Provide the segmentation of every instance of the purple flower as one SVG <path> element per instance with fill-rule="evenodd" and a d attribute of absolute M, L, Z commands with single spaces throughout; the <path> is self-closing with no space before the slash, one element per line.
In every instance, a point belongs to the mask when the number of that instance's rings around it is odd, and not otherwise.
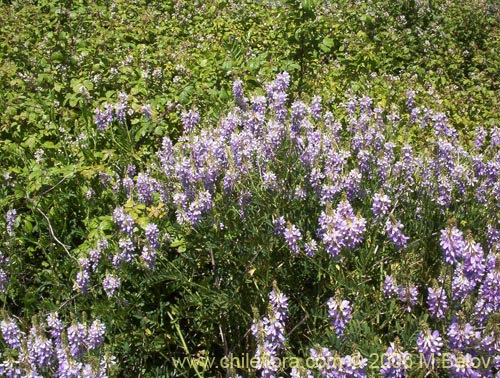
<path fill-rule="evenodd" d="M 295 225 L 291 224 L 290 224 L 285 228 L 283 237 L 284 236 L 285 240 L 294 253 L 296 255 L 299 251 L 299 247 L 298 243 L 302 240 L 302 235 L 300 231 Z"/>
<path fill-rule="evenodd" d="M 81 376 L 83 365 L 82 363 L 73 359 L 68 353 L 66 348 L 61 347 L 57 347 L 56 354 L 58 362 L 57 377 L 66 378 L 80 378 Z"/>
<path fill-rule="evenodd" d="M 150 177 L 147 173 L 139 173 L 137 178 L 136 185 L 137 190 L 138 194 L 138 200 L 143 203 L 147 205 L 151 205 L 155 191 L 158 186 L 158 182 L 154 179 Z"/>
<path fill-rule="evenodd" d="M 417 341 L 418 352 L 422 354 L 426 359 L 428 363 L 433 362 L 434 356 L 440 356 L 443 345 L 443 342 L 438 330 L 431 331 L 430 329 L 426 329 L 420 332 Z"/>
<path fill-rule="evenodd" d="M 388 219 L 386 223 L 386 227 L 385 228 L 388 236 L 391 241 L 396 247 L 397 249 L 401 249 L 405 247 L 410 237 L 405 236 L 402 231 L 403 227 L 402 223 L 399 221 L 395 222 L 389 219 Z"/>
<path fill-rule="evenodd" d="M 125 120 L 128 109 L 128 97 L 129 96 L 124 93 L 119 93 L 119 101 L 115 106 L 114 108 L 116 117 L 119 123 L 123 125 L 125 124 Z"/>
<path fill-rule="evenodd" d="M 452 127 L 448 123 L 448 119 L 445 113 L 435 113 L 431 115 L 431 119 L 434 123 L 434 129 L 436 136 L 445 137 L 453 141 L 457 138 L 457 131 Z"/>
<path fill-rule="evenodd" d="M 168 176 L 174 173 L 174 167 L 175 163 L 174 158 L 174 149 L 172 141 L 167 137 L 162 138 L 162 148 L 156 153 L 160 161 L 163 172 L 166 176 Z"/>
<path fill-rule="evenodd" d="M 276 89 L 283 92 L 287 90 L 290 82 L 290 75 L 287 71 L 283 71 L 283 72 L 277 75 L 275 81 L 272 83 L 274 84 Z"/>
<path fill-rule="evenodd" d="M 75 290 L 79 290 L 83 293 L 85 294 L 88 292 L 88 288 L 90 280 L 90 275 L 88 271 L 86 270 L 81 270 L 77 273 L 76 277 L 76 281 L 74 287 Z"/>
<path fill-rule="evenodd" d="M 103 171 L 99 173 L 99 178 L 102 187 L 106 187 L 111 183 L 112 179 L 112 177 L 107 173 Z"/>
<path fill-rule="evenodd" d="M 452 299 L 459 302 L 463 303 L 468 295 L 475 289 L 475 283 L 468 278 L 464 271 L 463 265 L 459 263 L 456 267 L 453 274 L 452 283 Z"/>
<path fill-rule="evenodd" d="M 475 133 L 474 145 L 476 149 L 476 150 L 480 150 L 483 146 L 484 145 L 487 134 L 487 131 L 482 126 L 478 126 L 477 128 L 476 126 Z"/>
<path fill-rule="evenodd" d="M 82 356 L 85 351 L 85 346 L 87 335 L 87 329 L 81 324 L 76 322 L 67 328 L 68 345 L 71 356 L 76 359 Z"/>
<path fill-rule="evenodd" d="M 368 96 L 364 95 L 359 101 L 359 104 L 361 113 L 365 113 L 366 114 L 371 115 L 373 100 L 373 99 Z"/>
<path fill-rule="evenodd" d="M 337 377 L 341 376 L 339 369 L 342 365 L 342 361 L 340 357 L 336 354 L 332 353 L 328 348 L 322 347 L 324 348 L 311 348 L 310 353 L 310 357 L 316 366 L 321 376 L 326 377 Z"/>
<path fill-rule="evenodd" d="M 251 98 L 252 110 L 258 117 L 259 118 L 265 116 L 267 103 L 266 97 L 262 96 L 255 96 Z"/>
<path fill-rule="evenodd" d="M 186 220 L 193 226 L 199 223 L 202 219 L 203 214 L 209 211 L 213 205 L 213 201 L 210 192 L 206 191 L 201 192 L 197 193 L 197 198 L 189 204 L 185 216 Z M 242 194 L 239 201 L 241 207 L 246 207 L 246 197 Z"/>
<path fill-rule="evenodd" d="M 292 114 L 291 112 L 292 129 L 292 133 L 298 133 L 300 130 L 300 126 L 302 122 L 308 111 L 308 107 L 301 101 L 295 101 L 291 106 Z"/>
<path fill-rule="evenodd" d="M 412 108 L 410 112 L 410 122 L 412 123 L 416 123 L 421 112 L 421 108 Z"/>
<path fill-rule="evenodd" d="M 366 230 L 366 220 L 360 216 L 355 216 L 353 209 L 348 200 L 341 201 L 336 210 L 331 214 L 327 213 L 323 211 L 320 216 L 319 221 L 320 226 L 318 234 L 325 245 L 327 252 L 335 258 L 340 252 L 342 248 L 351 250 L 357 247 L 363 241 L 363 235 Z"/>
<path fill-rule="evenodd" d="M 392 142 L 386 142 L 383 147 L 383 154 L 381 158 L 377 159 L 377 166 L 378 180 L 381 185 L 386 182 L 390 175 L 391 168 L 393 164 L 395 156 L 394 155 L 394 148 L 397 146 Z"/>
<path fill-rule="evenodd" d="M 321 116 L 322 106 L 322 98 L 319 96 L 314 96 L 311 102 L 310 108 L 311 114 L 314 120 L 317 121 L 319 120 Z"/>
<path fill-rule="evenodd" d="M 121 184 L 125 190 L 127 196 L 130 196 L 134 187 L 134 183 L 133 179 L 127 176 L 128 177 L 124 177 L 121 181 Z"/>
<path fill-rule="evenodd" d="M 297 368 L 293 367 L 295 368 L 292 368 L 290 374 L 290 378 L 314 378 L 311 371 L 309 369 L 301 368 L 302 367 Z"/>
<path fill-rule="evenodd" d="M 114 296 L 116 290 L 120 288 L 121 282 L 120 278 L 112 274 L 108 274 L 103 280 L 103 287 L 108 297 L 110 298 Z"/>
<path fill-rule="evenodd" d="M 473 326 L 469 323 L 460 323 L 454 318 L 449 326 L 447 334 L 448 338 L 448 343 L 451 350 L 457 349 L 458 350 L 463 351 L 467 348 L 471 348 L 476 346 L 480 338 L 480 331 L 475 331 Z"/>
<path fill-rule="evenodd" d="M 358 168 L 362 175 L 366 178 L 372 178 L 372 159 L 373 157 L 371 152 L 367 149 L 361 149 L 357 154 L 357 164 Z M 376 204 L 379 199 L 374 196 L 374 199 L 373 197 L 375 212 L 378 208 Z"/>
<path fill-rule="evenodd" d="M 0 292 L 5 292 L 7 285 L 9 281 L 7 273 L 3 268 L 0 268 Z"/>
<path fill-rule="evenodd" d="M 393 298 L 397 295 L 399 291 L 398 287 L 394 281 L 393 277 L 389 275 L 386 275 L 385 278 L 383 288 L 383 292 L 385 296 L 389 298 Z"/>
<path fill-rule="evenodd" d="M 100 260 L 102 253 L 102 249 L 98 248 L 96 248 L 89 251 L 89 258 L 91 269 L 93 270 L 97 269 L 98 264 Z"/>
<path fill-rule="evenodd" d="M 31 365 L 40 368 L 45 368 L 49 366 L 53 357 L 54 353 L 54 346 L 52 340 L 48 339 L 40 332 L 33 325 L 28 336 L 27 345 L 28 359 Z"/>
<path fill-rule="evenodd" d="M 368 358 L 363 358 L 359 352 L 353 356 L 349 355 L 342 357 L 341 362 L 339 368 L 340 377 L 351 378 L 366 378 L 367 376 L 366 372 L 366 368 L 368 364 Z"/>
<path fill-rule="evenodd" d="M 373 201 L 372 210 L 376 219 L 377 218 L 387 215 L 389 211 L 391 204 L 390 198 L 386 195 L 382 193 L 375 193 L 373 197 Z"/>
<path fill-rule="evenodd" d="M 9 347 L 15 349 L 19 349 L 21 346 L 21 338 L 22 334 L 19 329 L 17 325 L 11 318 L 7 318 L 0 322 L 0 327 L 2 334 L 4 340 Z"/>
<path fill-rule="evenodd" d="M 304 248 L 307 256 L 312 257 L 315 255 L 318 249 L 318 247 L 317 242 L 313 239 L 312 238 L 309 242 L 305 243 Z"/>
<path fill-rule="evenodd" d="M 463 272 L 472 282 L 477 283 L 481 280 L 485 272 L 485 268 L 484 253 L 482 248 L 480 244 L 475 242 L 471 237 L 468 237 L 466 241 L 466 247 L 464 251 L 463 260 Z"/>
<path fill-rule="evenodd" d="M 191 133 L 195 126 L 199 123 L 200 119 L 200 115 L 199 114 L 196 110 L 192 109 L 187 112 L 182 112 L 181 117 L 181 121 L 183 125 L 184 129 L 184 132 L 186 135 Z"/>
<path fill-rule="evenodd" d="M 493 226 L 494 225 L 489 224 L 487 228 L 487 244 L 489 248 L 493 248 L 500 240 L 500 231 Z"/>
<path fill-rule="evenodd" d="M 257 369 L 261 370 L 261 377 L 273 377 L 279 366 L 276 364 L 278 351 L 284 348 L 285 337 L 284 330 L 285 322 L 288 316 L 288 308 L 287 297 L 276 289 L 273 289 L 269 295 L 269 312 L 268 316 L 254 323 L 251 328 L 253 334 L 257 341 L 257 348 L 256 352 L 257 364 Z"/>
<path fill-rule="evenodd" d="M 100 239 L 97 244 L 97 246 L 98 250 L 102 252 L 104 250 L 108 248 L 109 244 L 107 240 L 107 239 L 103 238 L 105 239 Z"/>
<path fill-rule="evenodd" d="M 133 235 L 134 226 L 134 222 L 132 218 L 129 214 L 126 214 L 123 207 L 117 207 L 114 211 L 113 215 L 113 219 L 114 221 L 123 232 L 128 235 L 131 236 Z"/>
<path fill-rule="evenodd" d="M 268 100 L 269 100 L 270 109 L 274 112 L 276 121 L 283 122 L 286 116 L 287 111 L 286 106 L 286 102 L 288 97 L 286 91 L 289 85 L 290 75 L 286 71 L 278 75 L 273 82 L 266 85 L 265 88 Z"/>
<path fill-rule="evenodd" d="M 406 351 L 401 351 L 398 345 L 394 343 L 391 343 L 383 357 L 383 364 L 380 370 L 382 377 L 387 378 L 402 378 L 406 377 L 406 372 L 411 364 L 411 358 L 410 354 Z"/>
<path fill-rule="evenodd" d="M 5 292 L 8 282 L 8 275 L 7 271 L 2 268 L 7 267 L 10 265 L 9 262 L 9 258 L 7 257 L 0 251 L 0 292 Z"/>
<path fill-rule="evenodd" d="M 483 334 L 482 338 L 480 342 L 480 349 L 485 352 L 491 355 L 495 354 L 495 352 L 500 351 L 500 339 L 496 336 L 494 331 L 492 331 L 488 334 Z"/>
<path fill-rule="evenodd" d="M 59 318 L 57 313 L 51 313 L 46 317 L 47 324 L 50 329 L 50 333 L 51 337 L 55 340 L 56 344 L 57 345 L 61 345 L 61 336 L 64 329 L 62 321 Z"/>
<path fill-rule="evenodd" d="M 445 313 L 448 308 L 447 296 L 445 291 L 443 288 L 439 288 L 435 289 L 429 286 L 428 291 L 428 295 L 427 304 L 432 318 L 445 319 Z"/>
<path fill-rule="evenodd" d="M 357 198 L 362 198 L 363 192 L 361 187 L 362 177 L 361 173 L 356 169 L 354 169 L 349 172 L 349 174 L 346 178 L 344 183 L 347 194 L 348 201 L 353 201 Z"/>
<path fill-rule="evenodd" d="M 305 167 L 309 170 L 317 164 L 321 156 L 322 144 L 322 133 L 317 130 L 309 130 L 307 133 L 306 142 L 301 154 L 300 159 L 304 167 Z"/>
<path fill-rule="evenodd" d="M 104 111 L 98 108 L 95 109 L 94 114 L 94 121 L 97 127 L 98 132 L 99 131 L 105 131 L 108 127 L 112 125 L 113 121 L 113 107 L 109 104 L 105 103 L 105 109 Z"/>
<path fill-rule="evenodd" d="M 479 298 L 485 301 L 489 305 L 496 309 L 500 308 L 500 255 L 496 253 L 490 253 L 487 258 L 486 263 L 486 273 L 483 282 L 479 288 Z"/>
<path fill-rule="evenodd" d="M 413 90 L 407 90 L 406 94 L 407 98 L 407 106 L 409 111 L 411 111 L 415 106 L 415 96 L 416 92 Z"/>
<path fill-rule="evenodd" d="M 17 224 L 17 213 L 16 209 L 11 209 L 9 210 L 8 210 L 6 215 L 6 219 L 7 227 L 6 225 L 7 232 L 10 236 L 14 236 L 14 230 Z"/>
<path fill-rule="evenodd" d="M 462 232 L 454 226 L 449 226 L 448 228 L 441 230 L 441 239 L 440 243 L 443 253 L 445 262 L 449 264 L 454 264 L 458 262 L 460 258 L 466 254 L 466 244 Z"/>
<path fill-rule="evenodd" d="M 272 172 L 270 171 L 265 171 L 262 178 L 263 180 L 263 184 L 266 190 L 275 190 L 278 188 L 277 179 L 276 175 Z"/>
<path fill-rule="evenodd" d="M 270 291 L 269 297 L 269 301 L 273 311 L 274 317 L 280 321 L 285 321 L 287 317 L 288 305 L 288 299 L 286 295 L 279 291 L 276 288 Z"/>
<path fill-rule="evenodd" d="M 463 354 L 461 353 L 450 353 L 449 358 L 449 369 L 450 373 L 449 376 L 453 378 L 482 378 L 487 376 L 480 373 L 483 373 L 474 368 L 478 365 L 477 364 L 476 357 L 468 353 Z"/>
<path fill-rule="evenodd" d="M 0 373 L 2 377 L 11 378 L 25 378 L 25 375 L 18 366 L 19 366 L 19 361 L 9 358 L 0 363 Z"/>
<path fill-rule="evenodd" d="M 273 220 L 274 230 L 275 234 L 279 236 L 284 236 L 284 234 L 286 226 L 286 222 L 284 217 L 282 216 L 278 217 Z"/>
<path fill-rule="evenodd" d="M 133 242 L 130 238 L 125 238 L 127 239 L 120 239 L 118 243 L 120 250 L 121 248 L 120 258 L 118 258 L 122 261 L 129 262 L 133 259 L 134 256 L 135 246 Z"/>
<path fill-rule="evenodd" d="M 246 104 L 248 100 L 244 97 L 243 83 L 242 80 L 237 79 L 239 80 L 234 81 L 233 84 L 233 96 L 236 103 L 242 110 L 246 110 Z"/>
<path fill-rule="evenodd" d="M 150 104 L 146 104 L 141 107 L 141 110 L 145 118 L 149 121 L 153 120 L 152 119 L 152 109 Z"/>
<path fill-rule="evenodd" d="M 496 147 L 500 145 L 500 128 L 498 127 L 493 127 L 491 130 L 490 128 L 491 145 L 494 147 Z"/>
<path fill-rule="evenodd" d="M 412 285 L 409 285 L 405 287 L 404 286 L 399 288 L 398 292 L 399 300 L 407 304 L 407 312 L 411 312 L 412 310 L 412 306 L 413 306 L 417 305 L 418 301 L 418 290 L 416 286 Z"/>
<path fill-rule="evenodd" d="M 156 224 L 150 223 L 146 226 L 145 230 L 145 234 L 149 244 L 149 246 L 152 250 L 156 250 L 159 246 L 159 230 Z"/>
<path fill-rule="evenodd" d="M 144 262 L 148 269 L 154 269 L 155 267 L 156 255 L 155 250 L 154 250 L 147 246 L 144 246 L 142 251 L 141 256 Z"/>
<path fill-rule="evenodd" d="M 349 300 L 342 300 L 335 298 L 330 298 L 328 302 L 328 315 L 334 328 L 335 332 L 337 336 L 341 336 L 344 332 L 345 328 L 347 324 L 352 318 L 352 306 Z"/>
<path fill-rule="evenodd" d="M 105 326 L 99 319 L 95 319 L 88 330 L 86 344 L 89 350 L 97 349 L 104 341 L 105 330 Z"/>

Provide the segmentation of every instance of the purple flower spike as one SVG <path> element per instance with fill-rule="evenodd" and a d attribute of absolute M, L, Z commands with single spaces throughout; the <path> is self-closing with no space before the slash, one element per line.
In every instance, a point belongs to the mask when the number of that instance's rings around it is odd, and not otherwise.
<path fill-rule="evenodd" d="M 394 222 L 389 219 L 386 223 L 386 231 L 388 236 L 391 241 L 396 247 L 398 249 L 404 248 L 407 244 L 409 237 L 405 236 L 402 231 L 403 227 L 402 223 L 400 221 Z"/>
<path fill-rule="evenodd" d="M 9 347 L 15 349 L 19 349 L 21 346 L 21 333 L 16 323 L 12 319 L 8 318 L 0 321 L 0 327 L 2 334 L 4 340 Z"/>
<path fill-rule="evenodd" d="M 431 332 L 429 328 L 425 330 L 420 332 L 417 339 L 417 343 L 418 351 L 428 360 L 435 356 L 440 356 L 443 345 L 443 341 L 439 333 L 439 331 L 435 330 Z"/>
<path fill-rule="evenodd" d="M 294 254 L 297 254 L 299 251 L 299 247 L 298 243 L 302 240 L 302 235 L 300 231 L 295 225 L 291 224 L 285 228 L 284 235 L 285 240 L 290 248 L 291 248 Z"/>
<path fill-rule="evenodd" d="M 328 314 L 337 336 L 341 336 L 343 334 L 347 324 L 352 318 L 352 304 L 347 300 L 342 300 L 334 298 L 330 298 L 328 302 Z"/>
<path fill-rule="evenodd" d="M 449 264 L 454 264 L 458 263 L 461 258 L 466 254 L 466 244 L 463 235 L 463 233 L 454 226 L 447 227 L 448 228 L 441 230 L 441 239 L 440 243 L 443 253 L 445 262 Z"/>

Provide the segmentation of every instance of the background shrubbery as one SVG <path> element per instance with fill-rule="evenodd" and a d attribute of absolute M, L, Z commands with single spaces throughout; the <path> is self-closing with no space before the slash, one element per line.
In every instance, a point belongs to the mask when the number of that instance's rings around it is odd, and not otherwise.
<path fill-rule="evenodd" d="M 22 361 L 20 376 L 31 366 L 46 376 L 65 376 L 63 360 L 79 372 L 106 370 L 110 376 L 210 376 L 267 374 L 262 372 L 202 367 L 174 366 L 172 358 L 253 355 L 264 346 L 258 320 L 267 315 L 286 340 L 270 338 L 280 356 L 307 358 L 324 347 L 342 356 L 384 354 L 391 343 L 413 355 L 419 352 L 421 330 L 438 330 L 443 340 L 443 352 L 498 357 L 499 293 L 490 290 L 499 285 L 497 256 L 500 51 L 500 7 L 493 1 L 239 1 L 212 1 L 2 2 L 0 13 L 0 205 L 1 211 L 0 284 L 2 303 L 2 361 Z M 339 332 L 334 300 L 348 300 L 352 310 L 344 332 Z M 446 293 L 448 304 L 442 317 L 434 317 L 429 287 Z M 474 330 L 460 346 L 451 328 L 468 323 Z M 376 194 L 390 196 L 390 208 L 376 217 Z M 16 326 L 24 333 L 22 346 L 11 341 L 5 330 Z M 37 346 L 41 344 L 61 347 L 43 360 Z M 340 232 L 339 254 L 324 235 Z M 446 248 L 446 237 L 453 229 L 456 242 L 455 253 Z M 377 376 L 381 368 L 371 369 L 372 359 L 366 369 L 368 376 Z M 435 369 L 434 376 L 447 376 L 449 369 Z M 391 293 L 389 274 L 396 281 L 397 291 Z M 425 372 L 414 367 L 410 376 L 425 376 Z M 473 259 L 476 273 L 463 268 Z M 348 226 L 331 226 L 341 217 Z M 456 372 L 457 376 L 473 376 L 474 372 Z M 387 227 L 400 221 L 402 229 Z M 498 375 L 498 366 L 487 373 Z"/>

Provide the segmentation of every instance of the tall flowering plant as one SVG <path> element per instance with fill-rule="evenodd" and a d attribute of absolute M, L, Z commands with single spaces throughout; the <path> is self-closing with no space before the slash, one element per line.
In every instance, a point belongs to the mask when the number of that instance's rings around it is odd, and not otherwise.
<path fill-rule="evenodd" d="M 367 360 L 355 357 L 362 333 L 371 335 L 372 346 L 364 349 L 381 355 L 378 371 L 382 376 L 408 376 L 414 368 L 405 363 L 418 352 L 427 359 L 448 353 L 458 361 L 464 356 L 498 357 L 498 338 L 492 330 L 496 312 L 500 311 L 497 292 L 499 225 L 495 210 L 498 205 L 498 149 L 493 132 L 489 142 L 479 134 L 473 150 L 461 143 L 459 135 L 445 114 L 417 106 L 415 92 L 408 92 L 408 110 L 385 109 L 370 97 L 349 95 L 342 105 L 330 110 L 318 95 L 309 102 L 289 96 L 290 74 L 282 72 L 257 95 L 246 95 L 241 80 L 234 83 L 234 106 L 215 124 L 209 124 L 196 109 L 181 112 L 184 133 L 177 142 L 164 137 L 156 154 L 157 164 L 140 173 L 126 167 L 114 186 L 127 200 L 116 205 L 111 218 L 114 227 L 107 239 L 78 260 L 75 289 L 85 295 L 103 294 L 120 304 L 121 290 L 135 284 L 128 278 L 136 268 L 151 275 L 145 282 L 186 275 L 184 293 L 195 302 L 199 288 L 213 284 L 213 290 L 204 292 L 215 302 L 238 311 L 219 314 L 221 339 L 226 353 L 232 339 L 245 338 L 248 333 L 241 329 L 241 313 L 251 323 L 251 307 L 275 281 L 287 290 L 287 296 L 271 290 L 269 314 L 252 325 L 261 376 L 275 376 L 279 367 L 272 363 L 281 353 L 295 353 L 317 360 L 338 357 L 345 364 L 320 370 L 322 375 L 365 376 Z M 428 137 L 425 142 L 408 137 L 407 122 Z M 497 365 L 471 367 L 476 374 L 495 374 Z M 294 331 L 285 343 L 285 325 L 295 323 L 305 337 Z M 99 113 L 98 127 L 107 133 L 104 116 Z M 438 363 L 429 365 L 438 374 L 445 370 Z M 341 292 L 348 298 L 330 298 L 331 292 Z M 326 334 L 316 331 L 323 317 Z M 212 321 L 196 313 L 201 325 Z M 118 117 L 119 106 L 113 109 L 113 117 Z"/>

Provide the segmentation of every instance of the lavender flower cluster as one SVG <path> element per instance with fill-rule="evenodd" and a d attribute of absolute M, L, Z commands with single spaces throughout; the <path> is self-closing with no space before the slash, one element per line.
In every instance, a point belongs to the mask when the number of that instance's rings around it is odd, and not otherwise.
<path fill-rule="evenodd" d="M 411 357 L 408 351 L 402 351 L 398 343 L 391 343 L 383 357 L 383 363 L 380 369 L 381 377 L 388 378 L 403 378 L 407 376 L 406 372 L 409 368 L 410 365 L 409 361 Z"/>
<path fill-rule="evenodd" d="M 90 250 L 87 257 L 82 257 L 78 259 L 79 270 L 76 275 L 76 279 L 74 285 L 74 289 L 86 294 L 88 292 L 91 279 L 91 273 L 96 271 L 99 264 L 103 255 L 109 246 L 107 239 L 102 239 L 97 242 L 96 247 Z"/>
<path fill-rule="evenodd" d="M 255 322 L 251 327 L 252 333 L 256 340 L 257 344 L 256 356 L 257 358 L 257 364 L 256 368 L 261 371 L 261 377 L 270 378 L 274 378 L 275 374 L 279 367 L 279 352 L 284 348 L 285 338 L 285 325 L 288 315 L 288 308 L 287 297 L 276 288 L 269 293 L 269 307 L 268 316 Z"/>
<path fill-rule="evenodd" d="M 471 153 L 457 143 L 456 131 L 450 126 L 445 115 L 421 108 L 414 122 L 430 129 L 434 136 L 429 143 L 430 148 L 417 154 L 409 144 L 399 147 L 391 141 L 391 134 L 397 134 L 401 116 L 393 113 L 387 114 L 368 97 L 351 97 L 346 104 L 347 120 L 345 125 L 337 121 L 331 112 L 323 111 L 321 98 L 315 97 L 310 106 L 301 101 L 296 101 L 287 109 L 289 77 L 286 71 L 266 86 L 266 96 L 245 97 L 241 81 L 234 84 L 236 107 L 224 117 L 216 127 L 201 127 L 199 114 L 195 111 L 184 112 L 181 117 L 186 133 L 175 147 L 170 139 L 165 138 L 158 154 L 161 168 L 160 177 L 153 180 L 148 172 L 138 174 L 136 188 L 138 201 L 149 205 L 155 201 L 161 201 L 174 209 L 179 224 L 197 225 L 213 210 L 216 198 L 222 200 L 235 199 L 241 216 L 245 214 L 245 208 L 258 193 L 247 189 L 257 176 L 262 180 L 264 189 L 285 200 L 310 198 L 320 203 L 323 208 L 318 218 L 315 243 L 335 258 L 341 251 L 354 249 L 362 244 L 364 231 L 379 223 L 396 249 L 404 249 L 412 236 L 403 231 L 403 224 L 397 216 L 411 200 L 410 194 L 420 197 L 420 202 L 429 201 L 443 210 L 453 201 L 462 201 L 467 194 L 484 203 L 498 203 L 496 192 L 498 177 L 496 168 L 500 163 L 500 154 L 496 153 L 490 161 L 485 161 L 485 155 Z M 305 233 L 292 218 L 284 239 L 294 253 L 298 253 L 305 242 L 301 239 Z M 372 224 L 351 206 L 357 201 L 367 202 L 372 207 L 374 216 Z M 283 171 L 281 158 L 284 154 L 291 161 L 298 161 Z M 132 179 L 123 179 L 123 184 L 129 195 L 134 187 Z M 290 188 L 284 175 L 296 178 Z M 119 223 L 129 235 L 132 230 Z M 398 198 L 398 203 L 392 205 L 391 198 Z M 408 99 L 413 107 L 415 99 Z M 481 152 L 487 149 L 483 143 Z M 487 151 L 491 155 L 491 145 Z"/>
<path fill-rule="evenodd" d="M 0 376 L 12 378 L 31 377 L 38 377 L 79 378 L 83 376 L 91 378 L 104 378 L 108 376 L 108 371 L 115 364 L 114 357 L 102 353 L 96 354 L 102 356 L 93 363 L 86 362 L 88 356 L 100 350 L 104 341 L 105 325 L 99 320 L 94 320 L 89 326 L 75 321 L 68 327 L 64 327 L 63 323 L 57 313 L 50 313 L 44 322 L 34 322 L 28 332 L 21 331 L 17 323 L 13 318 L 6 316 L 0 323 L 0 328 L 3 340 L 8 347 L 16 352 L 11 354 L 0 363 Z"/>
<path fill-rule="evenodd" d="M 113 269 L 108 269 L 102 281 L 102 287 L 104 291 L 109 298 L 113 297 L 121 285 L 121 279 L 118 273 L 121 267 L 127 263 L 135 263 L 140 266 L 144 266 L 148 269 L 155 269 L 156 259 L 156 254 L 160 246 L 161 233 L 157 225 L 153 223 L 148 223 L 144 228 L 143 233 L 139 235 L 138 230 L 139 228 L 131 215 L 127 213 L 124 207 L 116 207 L 113 213 L 113 220 L 118 229 L 118 233 L 121 237 L 118 241 L 118 251 L 113 254 L 108 253 L 111 248 L 107 239 L 102 239 L 98 241 L 97 246 L 89 251 L 87 256 L 78 259 L 79 270 L 75 279 L 74 289 L 86 294 L 88 293 L 92 272 L 97 272 L 98 268 L 103 260 L 108 260 L 111 262 Z M 151 189 L 146 182 L 154 181 L 153 186 L 156 181 L 148 178 L 141 181 L 141 173 L 137 180 L 138 193 L 140 198 L 147 202 L 146 198 L 151 194 Z M 128 172 L 132 174 L 135 170 L 135 167 L 129 167 Z M 169 237 L 168 233 L 164 233 L 165 237 Z"/>
<path fill-rule="evenodd" d="M 7 211 L 6 218 L 6 229 L 9 236 L 14 236 L 15 232 L 15 227 L 17 226 L 17 222 L 18 218 L 16 209 L 11 209 Z"/>
<path fill-rule="evenodd" d="M 102 132 L 109 128 L 113 123 L 115 121 L 122 126 L 125 125 L 127 115 L 131 115 L 135 112 L 129 104 L 129 96 L 125 93 L 118 93 L 118 100 L 115 104 L 105 103 L 102 108 L 96 108 L 94 111 L 94 121 L 98 131 Z M 152 120 L 152 110 L 151 105 L 145 103 L 141 108 L 144 117 L 148 120 Z"/>
<path fill-rule="evenodd" d="M 341 336 L 343 334 L 347 324 L 352 318 L 352 305 L 350 301 L 331 297 L 328 302 L 328 315 L 331 320 L 331 322 L 337 336 Z"/>
<path fill-rule="evenodd" d="M 360 216 L 356 216 L 350 203 L 346 200 L 340 202 L 336 210 L 332 211 L 328 208 L 320 214 L 318 235 L 323 243 L 327 252 L 334 258 L 340 253 L 342 248 L 351 250 L 357 247 L 363 241 L 363 234 L 366 230 L 366 220 Z"/>
<path fill-rule="evenodd" d="M 0 250 L 0 293 L 4 293 L 6 291 L 8 282 L 9 282 L 9 269 L 8 269 L 10 264 L 9 261 L 9 257 L 5 256 Z"/>
<path fill-rule="evenodd" d="M 411 312 L 413 307 L 418 304 L 418 288 L 414 285 L 410 284 L 398 286 L 391 275 L 386 275 L 383 286 L 383 294 L 388 298 L 393 298 L 397 297 L 402 303 L 406 304 L 406 308 L 407 312 Z"/>
<path fill-rule="evenodd" d="M 426 359 L 429 366 L 435 366 L 435 358 L 445 350 L 449 351 L 449 358 L 458 361 L 455 365 L 451 364 L 453 377 L 476 377 L 489 376 L 500 367 L 500 339 L 493 329 L 498 326 L 497 314 L 500 308 L 500 256 L 494 243 L 489 254 L 485 255 L 481 244 L 475 242 L 470 234 L 466 238 L 456 226 L 450 225 L 440 232 L 440 242 L 444 263 L 450 267 L 438 279 L 436 285 L 427 288 L 427 310 L 431 319 L 440 320 L 446 325 L 446 333 L 442 335 L 438 330 L 431 331 L 427 326 L 423 327 L 417 339 L 417 349 Z M 418 288 L 412 284 L 402 288 L 396 284 L 392 276 L 386 276 L 383 288 L 384 293 L 388 298 L 398 297 L 402 301 L 408 303 L 408 312 L 418 303 Z M 494 357 L 496 362 L 483 366 L 478 366 L 471 361 L 478 356 Z M 464 370 L 460 370 L 463 361 L 469 361 Z M 388 376 L 396 376 L 386 368 Z M 451 277 L 447 278 L 451 271 Z"/>
<path fill-rule="evenodd" d="M 175 214 L 178 225 L 194 228 L 204 224 L 225 224 L 224 214 L 212 214 L 218 206 L 234 206 L 242 219 L 249 215 L 248 208 L 257 202 L 270 204 L 267 215 L 274 214 L 274 231 L 297 258 L 303 250 L 309 258 L 323 253 L 341 261 L 342 253 L 356 252 L 368 241 L 378 243 L 378 234 L 385 236 L 383 248 L 405 253 L 420 239 L 412 220 L 444 215 L 451 208 L 465 208 L 472 203 L 481 208 L 481 213 L 492 214 L 485 222 L 488 233 L 487 249 L 454 226 L 437 225 L 442 232 L 432 235 L 441 246 L 444 272 L 438 281 L 420 292 L 417 286 L 405 279 L 405 285 L 397 285 L 392 276 L 386 276 L 383 291 L 388 298 L 397 298 L 408 312 L 413 312 L 421 297 L 432 322 L 448 322 L 446 334 L 421 328 L 416 347 L 424 354 L 437 353 L 446 348 L 457 355 L 500 354 L 497 336 L 488 333 L 496 313 L 500 312 L 500 258 L 498 252 L 500 233 L 495 216 L 500 205 L 500 133 L 498 127 L 490 130 L 478 129 L 473 150 L 461 144 L 458 135 L 445 114 L 417 106 L 414 91 L 408 91 L 408 115 L 383 109 L 367 96 L 350 96 L 344 104 L 345 114 L 337 120 L 333 113 L 324 109 L 322 98 L 314 97 L 310 105 L 301 100 L 291 101 L 287 93 L 290 77 L 285 71 L 264 87 L 265 94 L 246 98 L 241 80 L 234 83 L 235 107 L 216 125 L 204 128 L 196 111 L 184 112 L 181 116 L 185 133 L 175 145 L 169 138 L 164 138 L 158 155 L 160 171 L 152 179 L 151 172 L 139 173 L 135 187 L 128 179 L 128 195 L 135 194 L 139 202 L 149 205 L 161 203 Z M 258 356 L 274 356 L 282 348 L 284 339 L 282 320 L 286 319 L 286 300 L 274 291 L 270 315 L 254 325 L 253 330 L 258 342 Z M 139 250 L 135 223 L 122 207 L 115 210 L 114 221 L 121 231 L 120 252 L 113 257 L 113 264 L 117 267 L 136 258 Z M 396 144 L 405 133 L 403 126 L 406 119 L 429 137 L 425 145 Z M 145 233 L 142 256 L 146 266 L 153 267 L 158 229 L 151 226 Z M 337 334 L 342 334 L 350 315 L 350 304 L 336 305 L 333 301 L 330 310 Z M 407 357 L 396 342 L 387 349 L 387 361 Z M 381 370 L 383 376 L 404 376 L 407 372 L 385 363 Z M 118 277 L 110 276 L 105 283 L 111 296 L 119 285 Z M 260 364 L 264 376 L 274 376 L 274 367 Z M 298 207 L 309 219 L 303 220 L 287 204 Z M 496 366 L 476 373 L 491 375 Z M 331 353 L 327 350 L 314 350 L 317 355 Z M 102 128 L 103 121 L 96 119 L 97 128 Z M 466 314 L 449 320 L 455 314 Z"/>

